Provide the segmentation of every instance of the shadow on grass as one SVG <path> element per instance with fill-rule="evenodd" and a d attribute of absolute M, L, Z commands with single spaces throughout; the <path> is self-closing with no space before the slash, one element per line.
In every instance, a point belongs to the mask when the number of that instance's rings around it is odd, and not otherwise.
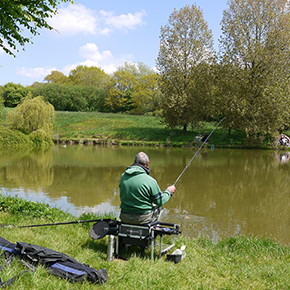
<path fill-rule="evenodd" d="M 107 253 L 107 248 L 108 242 L 107 238 L 99 239 L 101 240 L 96 240 L 90 239 L 88 238 L 85 244 L 82 245 L 82 248 L 88 248 L 93 250 L 97 252 Z"/>
<path fill-rule="evenodd" d="M 151 259 L 151 246 L 141 247 L 143 246 L 134 245 L 130 245 L 128 246 L 122 246 L 120 250 L 118 258 L 122 260 L 129 260 L 130 258 L 137 257 L 144 259 L 152 260 Z M 108 236 L 98 240 L 88 239 L 87 239 L 86 243 L 81 247 L 84 248 L 88 248 L 96 252 L 97 253 L 102 254 L 99 256 L 106 257 L 105 259 L 107 259 L 108 247 L 109 239 L 108 241 Z M 159 256 L 160 238 L 156 238 L 156 243 L 154 247 L 154 256 L 157 257 Z M 114 242 L 114 256 L 116 253 L 116 239 Z M 165 244 L 165 246 L 169 246 L 169 242 L 168 244 Z"/>
<path fill-rule="evenodd" d="M 174 130 L 157 128 L 133 127 L 134 128 L 129 128 L 115 129 L 115 137 L 120 139 L 129 140 L 149 141 L 162 142 L 176 141 L 191 142 L 195 136 L 196 132 L 192 131 L 185 133 L 181 130 L 175 129 Z"/>

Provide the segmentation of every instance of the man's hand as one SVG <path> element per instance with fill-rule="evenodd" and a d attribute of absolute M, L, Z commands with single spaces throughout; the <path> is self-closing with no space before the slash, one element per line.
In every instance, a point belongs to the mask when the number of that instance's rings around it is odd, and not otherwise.
<path fill-rule="evenodd" d="M 171 193 L 172 196 L 176 190 L 176 187 L 173 185 L 170 186 L 166 189 L 169 190 Z"/>

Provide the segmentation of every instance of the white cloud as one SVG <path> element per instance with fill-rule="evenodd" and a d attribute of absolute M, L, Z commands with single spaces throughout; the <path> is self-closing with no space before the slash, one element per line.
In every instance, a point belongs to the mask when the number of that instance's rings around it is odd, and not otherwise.
<path fill-rule="evenodd" d="M 96 44 L 92 43 L 87 43 L 87 44 L 81 47 L 80 50 L 80 56 L 86 60 L 79 64 L 83 65 L 92 66 L 96 66 L 102 68 L 106 73 L 110 74 L 114 72 L 117 68 L 125 62 L 128 62 L 131 57 L 130 55 L 122 56 L 117 57 L 113 56 L 111 52 L 107 50 L 100 52 L 99 49 Z"/>
<path fill-rule="evenodd" d="M 83 5 L 79 4 L 70 4 L 66 7 L 58 9 L 58 14 L 54 16 L 48 21 L 51 26 L 57 30 L 60 34 L 73 35 L 80 33 L 96 35 L 106 35 L 110 33 L 113 29 L 120 29 L 124 30 L 129 29 L 131 30 L 137 27 L 145 24 L 143 17 L 147 15 L 143 9 L 141 12 L 130 13 L 126 14 L 116 15 L 112 12 L 108 12 L 103 10 L 99 11 L 93 10 L 88 8 Z"/>
<path fill-rule="evenodd" d="M 56 15 L 48 21 L 51 26 L 56 29 L 59 33 L 64 34 L 72 35 L 80 33 L 96 34 L 98 23 L 93 10 L 87 8 L 83 5 L 79 4 L 71 4 L 64 8 L 60 8 L 57 15 Z"/>
<path fill-rule="evenodd" d="M 101 9 L 100 13 L 104 18 L 106 24 L 109 26 L 119 29 L 135 29 L 137 25 L 138 26 L 144 25 L 145 23 L 142 19 L 146 14 L 144 10 L 141 11 L 143 12 L 137 12 L 133 14 L 131 13 L 126 14 L 128 15 L 122 14 L 118 16 L 114 16 L 114 12 L 107 12 Z"/>
<path fill-rule="evenodd" d="M 42 81 L 45 77 L 55 70 L 61 71 L 63 73 L 68 76 L 70 71 L 74 69 L 79 65 L 89 66 L 87 67 L 95 66 L 100 68 L 104 70 L 107 74 L 111 74 L 116 71 L 118 67 L 122 65 L 126 62 L 130 62 L 130 59 L 132 59 L 132 55 L 117 56 L 112 55 L 111 51 L 105 50 L 100 52 L 96 44 L 92 43 L 88 43 L 81 47 L 79 52 L 81 57 L 85 60 L 74 64 L 70 64 L 60 69 L 53 67 L 47 67 L 27 68 L 23 67 L 17 70 L 17 74 L 30 78 L 40 80 Z"/>
<path fill-rule="evenodd" d="M 111 74 L 115 72 L 119 66 L 123 65 L 126 62 L 130 62 L 133 57 L 131 54 L 119 56 L 115 56 L 108 50 L 100 51 L 95 43 L 88 43 L 79 48 L 80 57 L 85 60 L 77 63 L 71 64 L 66 66 L 61 69 L 53 67 L 47 67 L 27 68 L 23 67 L 18 70 L 17 74 L 30 78 L 43 81 L 43 79 L 53 71 L 56 70 L 60 71 L 68 76 L 71 70 L 75 69 L 78 65 L 95 66 L 100 68 L 104 70 L 107 74 Z"/>
<path fill-rule="evenodd" d="M 97 61 L 101 61 L 104 59 L 108 59 L 112 57 L 112 55 L 110 51 L 106 50 L 102 52 L 101 53 L 95 43 L 88 43 L 87 44 L 81 47 L 80 50 L 80 55 L 84 58 L 86 58 Z"/>
<path fill-rule="evenodd" d="M 29 68 L 28 68 L 23 67 L 17 70 L 17 74 L 30 78 L 37 79 L 42 79 L 46 76 L 52 72 L 50 71 L 56 70 L 56 68 L 48 67 Z"/>

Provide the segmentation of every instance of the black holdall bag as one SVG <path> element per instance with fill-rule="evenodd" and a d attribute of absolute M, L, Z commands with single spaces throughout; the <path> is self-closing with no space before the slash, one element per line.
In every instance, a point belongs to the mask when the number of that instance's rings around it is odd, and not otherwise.
<path fill-rule="evenodd" d="M 87 280 L 92 283 L 99 283 L 101 284 L 106 282 L 108 278 L 106 269 L 97 270 L 74 259 L 64 254 L 44 247 L 22 242 L 18 242 L 14 244 L 0 237 L 0 252 L 5 259 L 6 257 L 6 262 L 0 267 L 0 271 L 11 262 L 14 257 L 19 257 L 21 262 L 31 270 L 34 271 L 36 266 L 40 264 L 44 265 L 49 273 L 62 278 L 67 279 L 71 282 L 75 282 Z M 22 271 L 21 273 L 4 282 L 0 281 L 0 287 L 10 286 L 15 279 L 15 278 L 28 271 Z"/>
<path fill-rule="evenodd" d="M 0 267 L 0 272 L 7 266 L 10 264 L 15 256 L 19 256 L 20 258 L 20 253 L 16 250 L 15 249 L 16 244 L 11 243 L 7 240 L 1 237 L 0 238 L 0 249 L 1 257 L 5 258 L 5 262 Z M 2 281 L 0 277 L 0 288 L 6 287 L 11 285 L 17 277 L 18 277 L 28 271 L 26 270 L 24 271 L 23 271 L 17 275 L 12 277 L 9 279 L 5 281 Z"/>
<path fill-rule="evenodd" d="M 93 283 L 104 283 L 108 280 L 107 272 L 104 268 L 97 270 L 86 265 L 62 253 L 43 247 L 27 243 L 21 242 L 17 242 L 16 246 L 16 250 L 20 252 L 20 254 L 25 256 L 31 263 L 38 263 L 42 264 L 46 266 L 49 273 L 69 280 L 72 282 L 87 280 Z"/>

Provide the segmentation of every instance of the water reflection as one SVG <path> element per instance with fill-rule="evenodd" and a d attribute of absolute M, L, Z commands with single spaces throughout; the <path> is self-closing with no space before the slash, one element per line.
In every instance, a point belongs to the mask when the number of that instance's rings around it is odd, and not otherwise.
<path fill-rule="evenodd" d="M 277 154 L 277 159 L 279 164 L 283 164 L 289 162 L 290 158 L 290 153 L 288 152 L 282 152 L 284 153 Z"/>
<path fill-rule="evenodd" d="M 183 234 L 195 237 L 205 235 L 216 241 L 222 237 L 241 234 L 269 237 L 287 245 L 290 235 L 289 224 L 290 214 L 288 210 L 290 204 L 289 193 L 290 183 L 289 179 L 290 163 L 280 162 L 281 158 L 275 151 L 243 150 L 202 149 L 188 168 L 176 185 L 177 190 L 174 196 L 165 206 L 165 215 L 162 220 L 181 224 Z M 50 150 L 35 152 L 24 151 L 14 152 L 0 152 L 0 186 L 4 195 L 16 195 L 30 200 L 46 202 L 70 212 L 77 216 L 84 212 L 92 211 L 97 213 L 112 212 L 117 216 L 119 211 L 119 179 L 126 166 L 132 164 L 135 154 L 142 149 L 150 156 L 151 175 L 158 180 L 160 187 L 163 189 L 174 182 L 195 153 L 195 149 L 134 148 L 86 146 L 56 146 Z"/>

